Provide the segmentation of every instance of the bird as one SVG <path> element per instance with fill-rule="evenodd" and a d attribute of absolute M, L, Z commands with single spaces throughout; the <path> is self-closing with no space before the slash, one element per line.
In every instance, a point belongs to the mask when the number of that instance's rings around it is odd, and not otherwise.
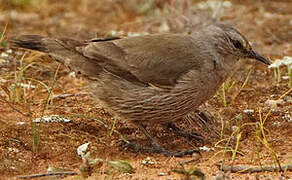
<path fill-rule="evenodd" d="M 245 36 L 232 26 L 224 23 L 213 23 L 189 34 L 180 34 L 170 33 L 152 34 L 133 37 L 121 37 L 98 38 L 87 40 L 78 40 L 71 38 L 55 38 L 38 35 L 22 35 L 10 38 L 8 42 L 15 48 L 22 48 L 44 52 L 57 61 L 67 66 L 70 70 L 81 74 L 88 80 L 89 88 L 94 99 L 114 115 L 138 127 L 152 143 L 152 147 L 146 147 L 136 144 L 128 143 L 138 150 L 161 153 L 167 156 L 182 156 L 194 153 L 198 150 L 177 151 L 171 152 L 162 147 L 158 140 L 149 133 L 145 126 L 157 124 L 174 124 L 183 117 L 195 110 L 214 95 L 233 70 L 239 59 L 255 59 L 267 65 L 271 62 L 255 51 Z"/>

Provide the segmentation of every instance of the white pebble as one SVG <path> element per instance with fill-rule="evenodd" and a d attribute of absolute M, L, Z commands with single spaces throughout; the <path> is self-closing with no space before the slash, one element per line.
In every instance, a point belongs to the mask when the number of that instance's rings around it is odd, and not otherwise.
<path fill-rule="evenodd" d="M 15 124 L 20 125 L 25 125 L 25 122 L 18 122 Z"/>
<path fill-rule="evenodd" d="M 161 172 L 157 175 L 162 176 L 166 176 L 167 174 L 168 173 Z"/>
<path fill-rule="evenodd" d="M 10 50 L 9 48 L 6 52 L 6 53 L 11 54 L 12 52 L 11 48 Z"/>
<path fill-rule="evenodd" d="M 240 128 L 237 126 L 232 126 L 231 128 L 233 132 L 238 130 Z"/>
<path fill-rule="evenodd" d="M 199 147 L 199 150 L 202 151 L 209 152 L 210 151 L 214 151 L 216 149 L 212 148 L 209 148 L 205 146 L 201 147 Z"/>
<path fill-rule="evenodd" d="M 287 76 L 282 76 L 283 81 L 284 80 L 287 80 L 291 77 Z"/>
<path fill-rule="evenodd" d="M 3 52 L 2 52 L 0 56 L 4 58 L 9 56 L 7 53 Z"/>
<path fill-rule="evenodd" d="M 246 109 L 242 111 L 246 114 L 253 114 L 254 112 L 254 110 L 252 109 Z"/>
<path fill-rule="evenodd" d="M 78 147 L 77 150 L 77 154 L 82 157 L 83 157 L 83 156 L 87 149 L 89 144 L 91 143 L 89 142 L 84 144 L 83 144 Z"/>

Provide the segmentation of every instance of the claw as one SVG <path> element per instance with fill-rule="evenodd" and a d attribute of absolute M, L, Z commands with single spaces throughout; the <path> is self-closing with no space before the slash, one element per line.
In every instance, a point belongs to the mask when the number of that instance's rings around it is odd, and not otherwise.
<path fill-rule="evenodd" d="M 169 123 L 167 124 L 167 128 L 171 128 L 172 129 L 179 135 L 188 139 L 193 139 L 203 144 L 205 144 L 205 142 L 202 136 L 197 133 L 192 131 L 193 132 L 189 132 L 179 127 L 174 123 L 170 122 L 172 123 Z"/>

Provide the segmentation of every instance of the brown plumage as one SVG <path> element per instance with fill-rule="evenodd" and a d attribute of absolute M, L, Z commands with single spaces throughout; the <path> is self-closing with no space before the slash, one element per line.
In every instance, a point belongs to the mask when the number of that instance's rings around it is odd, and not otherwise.
<path fill-rule="evenodd" d="M 206 27 L 190 35 L 174 34 L 162 34 L 141 36 L 137 37 L 102 39 L 96 39 L 88 41 L 79 41 L 71 39 L 57 39 L 35 35 L 26 35 L 14 38 L 9 41 L 13 46 L 45 52 L 58 61 L 69 67 L 72 71 L 79 72 L 84 75 L 89 79 L 90 89 L 93 95 L 101 104 L 109 109 L 120 117 L 137 125 L 141 128 L 143 123 L 166 123 L 175 121 L 195 110 L 203 103 L 215 94 L 219 87 L 225 80 L 234 67 L 239 58 L 252 58 L 263 62 L 269 64 L 267 60 L 254 51 L 245 37 L 236 30 L 228 25 L 222 24 L 215 24 Z"/>

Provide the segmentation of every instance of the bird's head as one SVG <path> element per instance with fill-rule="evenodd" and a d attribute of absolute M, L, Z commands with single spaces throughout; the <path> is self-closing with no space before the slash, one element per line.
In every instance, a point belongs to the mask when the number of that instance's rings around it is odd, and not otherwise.
<path fill-rule="evenodd" d="M 214 39 L 213 39 L 218 52 L 224 55 L 232 55 L 238 58 L 248 58 L 255 59 L 264 63 L 270 66 L 270 62 L 265 58 L 259 54 L 254 50 L 253 49 L 247 39 L 238 31 L 229 25 L 225 24 L 218 24 L 212 27 L 213 31 L 212 34 L 214 35 Z"/>

